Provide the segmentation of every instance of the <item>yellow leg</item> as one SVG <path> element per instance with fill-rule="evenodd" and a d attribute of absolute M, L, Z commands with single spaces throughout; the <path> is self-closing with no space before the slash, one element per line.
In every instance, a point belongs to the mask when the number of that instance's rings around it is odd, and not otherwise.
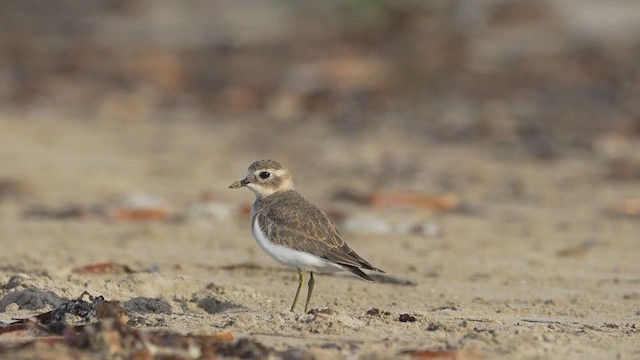
<path fill-rule="evenodd" d="M 311 298 L 314 286 L 314 279 L 313 272 L 310 272 L 310 278 L 308 282 L 308 291 L 304 310 L 305 314 L 306 314 L 308 310 L 308 306 Z"/>
<path fill-rule="evenodd" d="M 304 281 L 304 276 L 303 272 L 299 271 L 298 270 L 299 281 L 299 285 L 295 294 L 295 296 L 290 311 L 293 312 L 299 297 L 300 290 Z"/>

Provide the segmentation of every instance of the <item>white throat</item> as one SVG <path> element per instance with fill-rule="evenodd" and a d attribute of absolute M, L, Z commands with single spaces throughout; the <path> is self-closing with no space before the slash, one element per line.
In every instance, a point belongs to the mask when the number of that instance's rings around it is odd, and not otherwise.
<path fill-rule="evenodd" d="M 276 191 L 272 189 L 268 189 L 258 185 L 252 183 L 248 183 L 247 186 L 254 194 L 257 200 L 261 199 L 270 195 L 276 192 Z"/>

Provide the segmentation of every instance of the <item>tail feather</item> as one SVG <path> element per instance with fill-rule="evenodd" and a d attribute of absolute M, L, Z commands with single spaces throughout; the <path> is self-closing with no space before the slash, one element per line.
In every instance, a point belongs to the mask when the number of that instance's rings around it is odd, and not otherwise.
<path fill-rule="evenodd" d="M 374 281 L 373 279 L 357 267 L 354 266 L 341 264 L 345 269 L 351 272 L 361 278 L 368 281 Z"/>
<path fill-rule="evenodd" d="M 356 253 L 356 252 L 351 249 L 350 250 L 349 254 L 353 257 L 357 259 L 360 264 L 360 267 L 365 268 L 363 269 L 371 270 L 383 273 L 385 273 L 385 271 L 375 267 L 372 265 L 367 261 Z"/>
<path fill-rule="evenodd" d="M 384 270 L 377 268 L 368 263 L 364 264 L 362 264 L 362 268 L 369 270 L 370 270 L 382 273 L 387 273 Z"/>

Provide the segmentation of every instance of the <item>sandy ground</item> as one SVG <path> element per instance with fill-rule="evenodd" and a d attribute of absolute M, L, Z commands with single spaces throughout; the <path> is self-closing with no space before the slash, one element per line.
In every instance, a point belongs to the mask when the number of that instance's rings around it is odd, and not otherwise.
<path fill-rule="evenodd" d="M 640 182 L 611 182 L 601 160 L 583 155 L 565 156 L 553 161 L 539 161 L 522 156 L 511 147 L 432 144 L 404 138 L 392 131 L 365 133 L 355 140 L 339 137 L 317 123 L 279 124 L 273 132 L 256 123 L 153 122 L 125 123 L 58 119 L 36 114 L 25 116 L 4 113 L 0 118 L 0 178 L 14 181 L 0 201 L 0 322 L 37 314 L 47 309 L 28 299 L 4 301 L 11 294 L 31 287 L 69 300 L 85 292 L 125 302 L 138 297 L 161 300 L 157 309 L 132 315 L 138 327 L 166 329 L 182 333 L 210 334 L 226 330 L 279 350 L 298 348 L 318 358 L 394 358 L 408 350 L 451 350 L 461 358 L 640 359 L 640 218 L 611 217 L 605 210 L 617 201 L 640 196 Z M 329 310 L 315 315 L 288 312 L 298 277 L 262 253 L 251 236 L 242 208 L 254 200 L 250 191 L 228 190 L 226 186 L 244 176 L 248 163 L 267 156 L 282 161 L 291 168 L 298 190 L 322 207 L 346 214 L 349 220 L 340 223 L 345 240 L 365 258 L 392 276 L 372 284 L 344 274 L 318 276 L 312 306 Z M 376 186 L 391 190 L 410 189 L 429 194 L 448 192 L 465 201 L 465 211 L 441 212 L 415 208 L 369 207 L 331 200 L 337 188 L 353 188 L 365 191 Z M 172 212 L 168 221 L 112 221 L 90 216 L 68 219 L 30 218 L 24 214 L 35 207 L 60 208 L 70 204 L 118 206 L 124 201 L 156 203 Z M 127 265 L 133 273 L 79 274 L 71 270 L 104 261 Z M 380 158 L 389 155 L 407 169 L 394 172 L 380 166 Z M 425 223 L 430 232 L 414 234 L 396 230 Z M 410 314 L 416 321 L 399 322 L 400 314 Z"/>

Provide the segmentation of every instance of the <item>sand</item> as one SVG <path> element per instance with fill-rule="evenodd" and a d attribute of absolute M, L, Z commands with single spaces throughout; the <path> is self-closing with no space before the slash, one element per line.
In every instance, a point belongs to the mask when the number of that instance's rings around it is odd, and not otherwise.
<path fill-rule="evenodd" d="M 459 358 L 640 359 L 640 218 L 610 215 L 606 210 L 621 200 L 640 197 L 640 181 L 618 182 L 608 178 L 604 160 L 589 152 L 568 154 L 553 160 L 537 160 L 517 152 L 517 145 L 441 144 L 370 129 L 355 139 L 333 134 L 330 128 L 316 122 L 274 125 L 274 131 L 257 121 L 179 121 L 112 122 L 61 118 L 48 115 L 3 113 L 0 119 L 0 177 L 7 185 L 0 201 L 0 323 L 34 315 L 56 306 L 56 302 L 78 297 L 83 291 L 126 303 L 136 327 L 190 334 L 212 334 L 228 330 L 240 339 L 249 338 L 278 351 L 297 349 L 317 358 L 397 358 L 412 350 L 448 351 Z M 251 161 L 267 157 L 280 160 L 292 170 L 297 189 L 322 207 L 343 215 L 339 225 L 346 240 L 359 254 L 390 275 L 372 284 L 346 274 L 318 275 L 311 306 L 321 310 L 314 314 L 288 311 L 297 283 L 297 273 L 282 267 L 260 251 L 250 232 L 244 208 L 254 200 L 250 191 L 228 190 L 228 185 L 242 177 Z M 366 192 L 375 187 L 395 192 L 407 189 L 425 194 L 449 193 L 465 203 L 461 210 L 445 211 L 414 207 L 366 206 L 333 199 L 336 189 L 354 189 Z M 113 211 L 142 205 L 169 212 L 164 220 L 113 220 Z M 72 271 L 81 267 L 104 262 L 124 266 L 98 275 Z M 51 209 L 61 209 L 74 204 L 81 209 L 82 216 L 51 216 Z M 398 167 L 382 166 L 389 157 Z M 405 231 L 413 227 L 427 231 Z"/>

